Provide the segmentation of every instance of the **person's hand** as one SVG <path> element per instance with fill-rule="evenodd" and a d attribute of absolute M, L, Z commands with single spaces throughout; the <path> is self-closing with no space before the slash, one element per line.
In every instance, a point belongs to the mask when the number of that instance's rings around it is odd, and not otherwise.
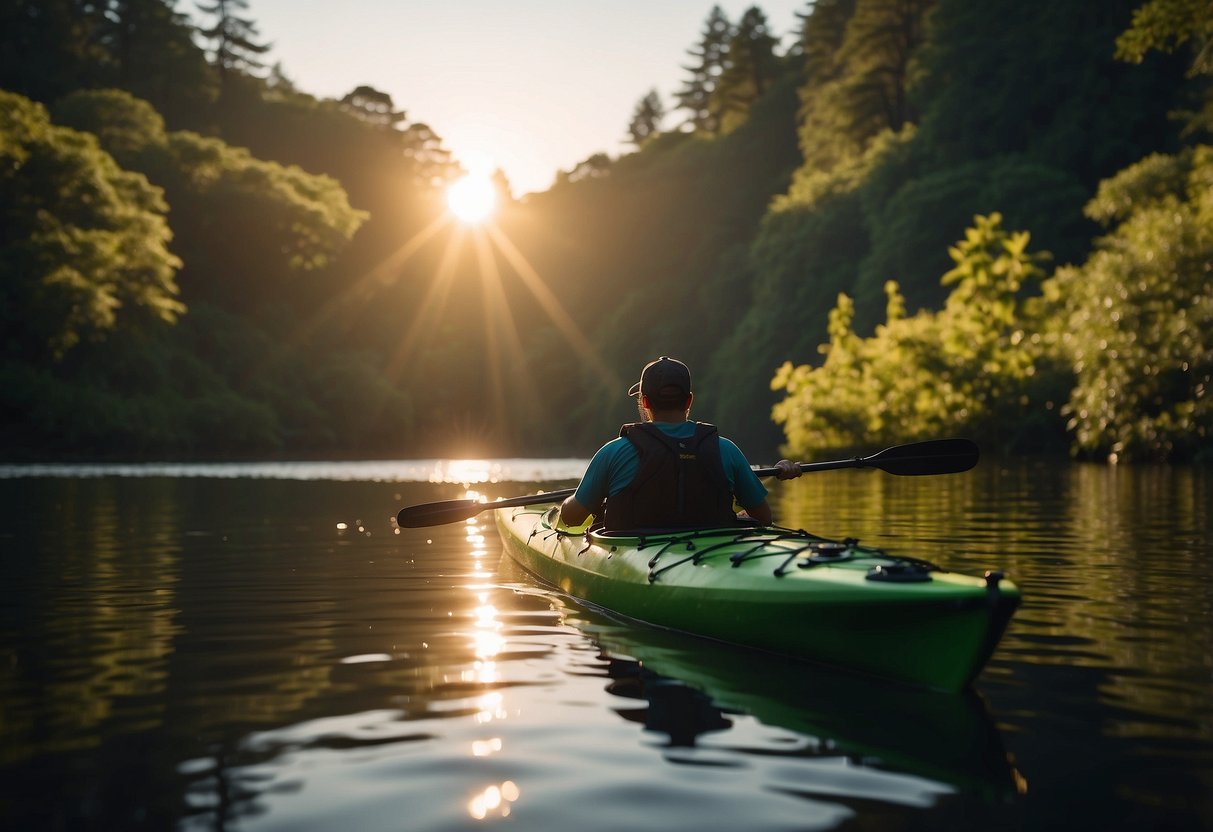
<path fill-rule="evenodd" d="M 777 469 L 776 473 L 776 477 L 781 480 L 793 479 L 800 477 L 803 473 L 798 463 L 786 459 L 782 459 L 773 466 Z"/>

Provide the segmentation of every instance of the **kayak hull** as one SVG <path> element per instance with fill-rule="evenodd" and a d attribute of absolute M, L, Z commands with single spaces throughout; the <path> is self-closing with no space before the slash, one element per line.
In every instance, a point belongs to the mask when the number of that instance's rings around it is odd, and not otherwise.
<path fill-rule="evenodd" d="M 768 652 L 826 664 L 923 687 L 956 692 L 969 685 L 991 655 L 1021 598 L 1017 586 L 996 574 L 981 578 L 944 571 L 920 561 L 893 557 L 850 541 L 831 541 L 798 531 L 766 526 L 624 535 L 554 529 L 555 510 L 503 509 L 493 512 L 508 554 L 532 574 L 578 600 L 637 621 Z"/>

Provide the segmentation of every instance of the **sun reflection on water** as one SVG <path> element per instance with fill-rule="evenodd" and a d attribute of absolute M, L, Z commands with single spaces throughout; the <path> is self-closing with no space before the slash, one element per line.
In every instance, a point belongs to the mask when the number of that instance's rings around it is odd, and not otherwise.
<path fill-rule="evenodd" d="M 506 469 L 500 461 L 481 459 L 454 460 L 436 460 L 429 478 L 430 482 L 443 483 L 483 483 L 500 481 Z"/>
<path fill-rule="evenodd" d="M 503 748 L 503 740 L 499 737 L 494 737 L 486 740 L 474 741 L 472 744 L 472 753 L 474 757 L 486 757 L 501 751 Z"/>
<path fill-rule="evenodd" d="M 509 718 L 503 693 L 493 688 L 501 682 L 497 657 L 505 648 L 506 644 L 499 608 L 492 603 L 493 573 L 484 566 L 489 547 L 485 526 L 477 516 L 467 519 L 464 529 L 473 568 L 466 588 L 473 594 L 474 603 L 471 607 L 471 648 L 476 659 L 460 673 L 460 682 L 485 686 L 485 690 L 476 698 L 474 720 L 478 725 L 486 726 Z M 472 796 L 467 805 L 468 814 L 475 820 L 510 816 L 512 803 L 519 798 L 520 790 L 513 781 L 508 780 L 488 786 Z M 502 736 L 483 736 L 470 744 L 472 758 L 486 758 L 499 754 L 504 749 Z M 485 502 L 487 498 L 470 486 L 465 490 L 464 499 Z M 470 476 L 465 482 L 482 481 Z M 475 473 L 470 466 L 464 471 Z"/>
<path fill-rule="evenodd" d="M 514 782 L 508 780 L 498 784 L 490 785 L 471 799 L 468 804 L 468 811 L 471 817 L 477 820 L 485 820 L 491 813 L 504 817 L 509 816 L 511 809 L 510 804 L 516 801 L 520 796 L 520 790 Z"/>
<path fill-rule="evenodd" d="M 508 718 L 508 714 L 503 706 L 503 696 L 497 692 L 489 692 L 479 697 L 476 703 L 478 710 L 474 719 L 480 724 L 486 724 Z"/>
<path fill-rule="evenodd" d="M 487 593 L 478 593 L 478 598 L 481 602 L 480 606 L 476 607 L 473 613 L 475 617 L 475 626 L 479 628 L 487 628 L 497 630 L 501 629 L 501 625 L 497 618 L 498 610 L 490 604 L 486 603 L 487 597 Z"/>
<path fill-rule="evenodd" d="M 481 592 L 476 595 L 481 604 L 474 609 L 473 649 L 477 659 L 473 666 L 473 676 L 475 680 L 487 684 L 495 683 L 498 679 L 496 662 L 492 660 L 501 652 L 505 645 L 505 639 L 501 633 L 502 625 L 497 618 L 498 612 L 495 607 L 487 603 L 487 592 Z"/>

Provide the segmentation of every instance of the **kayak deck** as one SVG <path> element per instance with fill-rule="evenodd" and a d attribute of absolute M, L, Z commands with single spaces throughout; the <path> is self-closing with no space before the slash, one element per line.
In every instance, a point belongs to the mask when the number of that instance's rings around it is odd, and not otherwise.
<path fill-rule="evenodd" d="M 1020 600 L 1019 588 L 996 572 L 978 578 L 946 571 L 924 561 L 890 555 L 852 540 L 833 541 L 798 530 L 759 526 L 620 534 L 563 529 L 556 524 L 555 509 L 501 509 L 494 512 L 507 552 L 527 570 L 574 598 L 637 621 L 774 653 L 828 664 L 920 686 L 955 691 L 971 683 L 993 651 Z"/>

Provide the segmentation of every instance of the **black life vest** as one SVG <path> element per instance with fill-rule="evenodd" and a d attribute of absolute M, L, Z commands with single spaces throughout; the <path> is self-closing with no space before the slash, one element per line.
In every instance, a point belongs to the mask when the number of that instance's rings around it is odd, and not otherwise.
<path fill-rule="evenodd" d="M 628 438 L 639 454 L 639 468 L 630 484 L 607 499 L 603 519 L 606 530 L 687 528 L 736 525 L 738 521 L 733 509 L 733 498 L 721 459 L 717 427 L 704 423 L 697 423 L 693 437 L 682 439 L 670 436 L 652 423 L 635 423 L 622 426 L 619 436 Z"/>

